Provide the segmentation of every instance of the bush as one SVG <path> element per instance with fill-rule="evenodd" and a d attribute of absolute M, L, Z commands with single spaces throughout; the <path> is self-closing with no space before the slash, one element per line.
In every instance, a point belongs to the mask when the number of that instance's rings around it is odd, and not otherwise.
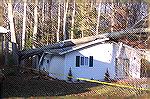
<path fill-rule="evenodd" d="M 110 81 L 110 76 L 107 68 L 105 75 L 104 76 L 104 80 L 106 81 Z"/>
<path fill-rule="evenodd" d="M 69 70 L 68 77 L 68 81 L 72 81 L 73 78 L 72 77 L 73 75 L 72 74 L 71 67 Z"/>

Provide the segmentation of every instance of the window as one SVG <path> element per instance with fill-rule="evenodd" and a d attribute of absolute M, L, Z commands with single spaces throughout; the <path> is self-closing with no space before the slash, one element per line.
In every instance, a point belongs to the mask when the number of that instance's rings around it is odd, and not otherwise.
<path fill-rule="evenodd" d="M 76 56 L 76 67 L 80 67 L 80 56 Z"/>
<path fill-rule="evenodd" d="M 84 57 L 81 57 L 81 65 L 84 65 Z"/>
<path fill-rule="evenodd" d="M 90 56 L 89 59 L 89 67 L 93 67 L 93 56 Z"/>
<path fill-rule="evenodd" d="M 85 65 L 88 65 L 88 57 L 85 57 Z"/>

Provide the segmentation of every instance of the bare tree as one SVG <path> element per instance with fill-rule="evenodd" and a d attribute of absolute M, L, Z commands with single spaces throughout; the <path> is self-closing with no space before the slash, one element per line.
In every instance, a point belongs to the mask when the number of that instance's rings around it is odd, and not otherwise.
<path fill-rule="evenodd" d="M 12 48 L 13 60 L 14 58 L 13 62 L 14 60 L 14 64 L 17 64 L 17 58 L 18 60 L 17 55 L 17 50 L 16 37 L 14 27 L 13 14 L 12 5 L 12 1 L 10 0 L 8 0 L 8 16 L 10 29 L 11 35 Z"/>
<path fill-rule="evenodd" d="M 68 39 L 67 38 L 66 31 L 66 23 L 67 19 L 66 21 L 67 17 L 68 8 L 68 4 L 69 0 L 66 1 L 66 0 L 64 2 L 64 12 L 63 25 L 63 32 L 64 40 Z"/>
<path fill-rule="evenodd" d="M 148 30 L 150 30 L 150 2 L 148 1 L 149 6 L 148 9 L 148 15 L 149 13 L 148 20 Z M 149 31 L 148 36 L 146 42 L 149 49 L 150 47 L 150 33 Z"/>
<path fill-rule="evenodd" d="M 27 5 L 26 0 L 24 0 L 24 8 L 23 21 L 23 25 L 22 38 L 22 49 L 24 49 L 25 45 L 25 38 L 26 32 L 25 34 L 26 30 L 26 7 Z"/>
<path fill-rule="evenodd" d="M 74 28 L 75 14 L 76 8 L 76 4 L 75 0 L 73 2 L 73 7 L 72 20 L 72 26 L 71 24 L 72 28 L 71 35 L 71 39 L 73 39 L 73 34 L 74 36 L 73 32 Z"/>
<path fill-rule="evenodd" d="M 37 10 L 38 0 L 34 0 L 35 5 L 34 12 L 34 22 L 33 35 L 33 39 L 35 39 L 37 34 L 38 22 L 38 14 L 37 16 L 38 12 L 37 13 L 38 8 Z M 33 48 L 36 48 L 34 46 L 33 44 Z"/>
<path fill-rule="evenodd" d="M 114 15 L 115 11 L 114 6 L 114 0 L 111 0 L 111 6 L 112 10 L 111 15 L 111 32 L 115 31 L 114 30 L 114 23 L 115 25 L 114 20 Z"/>
<path fill-rule="evenodd" d="M 10 24 L 11 38 L 11 42 L 16 43 L 16 39 L 14 27 L 13 15 L 12 8 L 12 1 L 10 0 L 8 2 L 8 18 L 10 23 L 8 24 Z"/>
<path fill-rule="evenodd" d="M 0 5 L 0 14 L 1 12 L 0 17 L 0 26 L 2 26 L 3 22 L 3 7 L 1 2 Z"/>
<path fill-rule="evenodd" d="M 96 30 L 96 35 L 98 35 L 99 31 L 98 32 L 99 28 L 100 21 L 100 17 L 101 11 L 100 13 L 101 7 L 101 0 L 99 1 L 99 5 L 98 10 L 99 8 L 98 13 L 97 23 Z"/>
<path fill-rule="evenodd" d="M 57 38 L 57 42 L 59 42 L 59 35 L 60 29 L 60 25 L 61 21 L 60 23 L 61 17 L 60 13 L 61 14 L 60 10 L 61 12 L 61 8 L 60 1 L 58 1 L 58 22 L 57 35 L 56 33 Z"/>

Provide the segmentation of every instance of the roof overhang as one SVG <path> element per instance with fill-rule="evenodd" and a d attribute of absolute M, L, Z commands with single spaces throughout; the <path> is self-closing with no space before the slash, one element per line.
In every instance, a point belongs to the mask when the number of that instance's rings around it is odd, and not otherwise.
<path fill-rule="evenodd" d="M 9 32 L 10 31 L 5 28 L 1 26 L 0 27 L 0 34 L 5 34 Z"/>

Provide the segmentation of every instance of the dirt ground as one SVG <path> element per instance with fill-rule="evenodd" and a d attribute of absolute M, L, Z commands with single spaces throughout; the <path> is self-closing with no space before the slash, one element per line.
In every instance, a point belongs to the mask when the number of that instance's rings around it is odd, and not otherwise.
<path fill-rule="evenodd" d="M 135 89 L 122 88 L 111 86 L 93 83 L 86 82 L 82 83 L 68 83 L 64 81 L 55 80 L 49 77 L 43 76 L 39 77 L 38 78 L 36 73 L 36 75 L 31 73 L 32 72 L 25 72 L 18 75 L 16 75 L 12 73 L 7 74 L 7 75 L 4 81 L 3 81 L 1 97 L 9 99 L 15 99 L 17 98 L 22 99 L 27 98 L 32 99 L 36 98 L 43 99 L 84 99 L 150 99 L 150 92 L 146 91 L 135 90 Z"/>

